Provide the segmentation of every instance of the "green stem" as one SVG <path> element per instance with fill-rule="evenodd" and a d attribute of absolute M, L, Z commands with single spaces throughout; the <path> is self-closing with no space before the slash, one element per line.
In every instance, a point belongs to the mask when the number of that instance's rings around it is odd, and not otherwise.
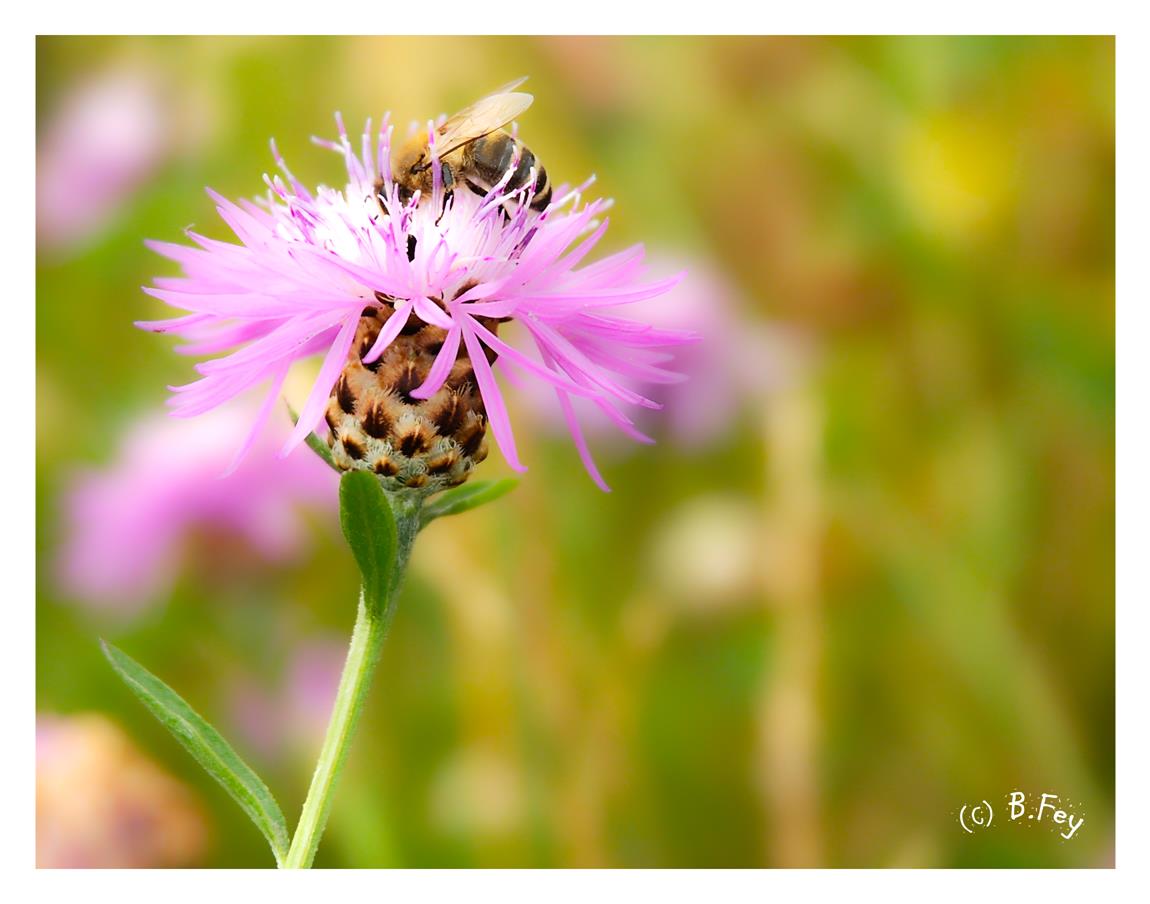
<path fill-rule="evenodd" d="M 397 535 L 396 560 L 391 570 L 391 585 L 386 604 L 377 611 L 366 605 L 362 591 L 348 655 L 341 677 L 333 710 L 298 825 L 282 867 L 286 869 L 310 869 L 326 825 L 336 784 L 346 762 L 352 739 L 371 685 L 371 681 L 393 613 L 414 540 L 419 528 L 421 501 L 393 494 L 390 499 L 396 517 Z"/>

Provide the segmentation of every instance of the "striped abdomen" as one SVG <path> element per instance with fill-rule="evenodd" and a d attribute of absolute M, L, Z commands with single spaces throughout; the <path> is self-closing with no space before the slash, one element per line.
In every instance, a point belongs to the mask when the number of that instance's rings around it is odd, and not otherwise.
<path fill-rule="evenodd" d="M 518 152 L 518 162 L 504 189 L 504 193 L 511 193 L 530 184 L 533 167 L 537 173 L 529 207 L 541 212 L 551 200 L 552 192 L 545 169 L 530 149 L 504 131 L 496 131 L 473 141 L 464 148 L 463 166 L 455 178 L 465 182 L 476 193 L 483 195 L 502 179 L 512 165 Z"/>

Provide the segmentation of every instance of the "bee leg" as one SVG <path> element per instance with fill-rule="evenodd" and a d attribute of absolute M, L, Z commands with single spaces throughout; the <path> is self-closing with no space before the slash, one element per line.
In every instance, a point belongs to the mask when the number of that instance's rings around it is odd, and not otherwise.
<path fill-rule="evenodd" d="M 435 225 L 438 226 L 443 217 L 453 202 L 454 190 L 452 189 L 448 189 L 444 192 L 443 203 L 440 214 L 435 221 Z"/>
<path fill-rule="evenodd" d="M 452 201 L 455 183 L 454 172 L 452 166 L 446 162 L 440 162 L 440 171 L 443 188 L 443 205 L 440 213 L 434 224 L 438 226 Z"/>

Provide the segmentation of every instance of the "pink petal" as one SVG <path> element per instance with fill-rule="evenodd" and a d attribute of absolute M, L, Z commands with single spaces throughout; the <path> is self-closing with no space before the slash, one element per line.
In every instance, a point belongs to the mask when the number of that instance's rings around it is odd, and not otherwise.
<path fill-rule="evenodd" d="M 592 479 L 604 492 L 611 492 L 610 488 L 599 471 L 591 455 L 581 428 L 568 395 L 560 389 L 555 390 L 559 401 L 562 413 L 578 452 L 581 460 Z M 550 365 L 555 363 L 549 353 L 542 351 L 544 361 Z"/>
<path fill-rule="evenodd" d="M 472 324 L 466 319 L 460 323 L 465 344 L 475 372 L 477 381 L 494 437 L 504 457 L 512 469 L 521 472 L 526 471 L 526 467 L 519 462 L 509 418 L 503 399 L 485 354 L 478 340 L 471 331 Z"/>
<path fill-rule="evenodd" d="M 458 353 L 461 331 L 459 326 L 453 325 L 446 335 L 444 342 L 423 384 L 410 393 L 413 398 L 420 399 L 426 399 L 438 392 L 449 375 Z"/>
<path fill-rule="evenodd" d="M 395 304 L 392 314 L 385 323 L 375 341 L 363 359 L 364 364 L 371 364 L 379 358 L 399 334 L 407 322 L 412 305 L 411 301 L 403 301 Z"/>
<path fill-rule="evenodd" d="M 233 473 L 240 464 L 252 446 L 266 422 L 272 407 L 278 398 L 281 388 L 290 368 L 290 361 L 282 365 L 273 376 L 271 386 L 255 417 L 254 422 L 242 446 L 238 449 L 224 473 L 220 475 L 222 479 Z"/>
<path fill-rule="evenodd" d="M 575 395 L 591 397 L 597 394 L 595 390 L 584 387 L 566 378 L 562 374 L 541 365 L 501 340 L 493 333 L 469 316 L 465 316 L 465 320 L 484 343 L 503 356 L 555 386 Z"/>
<path fill-rule="evenodd" d="M 280 457 L 284 457 L 312 431 L 321 417 L 328 398 L 338 376 L 344 367 L 359 319 L 358 312 L 353 316 L 349 317 L 340 330 L 325 359 L 296 425 L 280 453 Z"/>
<path fill-rule="evenodd" d="M 417 315 L 425 322 L 439 327 L 446 330 L 452 329 L 456 323 L 442 309 L 426 298 L 416 297 L 414 301 L 414 308 Z"/>

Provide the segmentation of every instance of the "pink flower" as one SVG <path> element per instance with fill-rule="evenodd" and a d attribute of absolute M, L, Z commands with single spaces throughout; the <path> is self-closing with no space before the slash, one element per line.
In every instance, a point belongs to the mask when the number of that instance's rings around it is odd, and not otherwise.
<path fill-rule="evenodd" d="M 78 243 L 105 224 L 115 214 L 119 205 L 152 173 L 170 146 L 166 135 L 171 122 L 166 112 L 166 101 L 158 87 L 155 73 L 134 69 L 118 69 L 101 74 L 75 87 L 66 95 L 46 127 L 38 155 L 37 178 L 37 227 L 40 238 L 50 246 L 66 246 Z"/>
<path fill-rule="evenodd" d="M 174 332 L 190 342 L 179 350 L 192 355 L 220 355 L 197 365 L 200 380 L 174 389 L 173 413 L 187 417 L 209 411 L 255 385 L 271 384 L 262 415 L 266 417 L 293 362 L 320 353 L 324 360 L 296 427 L 280 454 L 287 454 L 317 426 L 353 345 L 365 309 L 387 321 L 361 357 L 366 366 L 379 359 L 412 318 L 445 331 L 443 343 L 422 384 L 407 394 L 414 400 L 429 399 L 443 388 L 457 356 L 469 357 L 492 434 L 511 468 L 522 471 L 507 411 L 486 348 L 498 367 L 543 381 L 553 389 L 584 464 L 598 485 L 607 488 L 593 463 L 572 407 L 572 398 L 585 398 L 633 440 L 649 442 L 624 409 L 660 407 L 625 384 L 628 379 L 675 382 L 666 348 L 693 340 L 692 334 L 623 318 L 617 308 L 665 293 L 678 278 L 641 282 L 643 253 L 641 245 L 580 267 L 606 230 L 606 201 L 582 202 L 582 188 L 560 185 L 541 214 L 528 208 L 535 181 L 512 193 L 505 188 L 518 160 L 484 197 L 465 190 L 444 193 L 441 178 L 431 196 L 403 202 L 391 175 L 391 132 L 386 120 L 373 142 L 369 121 L 358 156 L 340 123 L 340 142 L 318 142 L 343 156 L 349 180 L 343 192 L 322 186 L 313 194 L 296 180 L 276 153 L 282 176 L 265 178 L 270 192 L 258 202 L 232 202 L 212 192 L 219 213 L 240 241 L 237 245 L 187 233 L 197 248 L 157 242 L 150 247 L 183 265 L 183 277 L 158 279 L 147 292 L 188 314 L 171 320 L 139 324 L 156 332 Z M 519 321 L 535 348 L 528 354 L 496 335 L 494 323 Z"/>
<path fill-rule="evenodd" d="M 277 434 L 269 428 L 258 439 L 266 458 L 249 458 L 227 477 L 222 477 L 250 428 L 250 415 L 242 407 L 216 412 L 194 424 L 154 415 L 135 424 L 126 435 L 117 461 L 106 469 L 78 474 L 66 498 L 66 536 L 60 556 L 59 575 L 65 590 L 91 606 L 130 615 L 167 592 L 195 536 L 206 535 L 211 539 L 242 540 L 242 549 L 265 561 L 280 562 L 298 554 L 308 537 L 301 508 L 332 512 L 336 504 L 336 475 L 312 454 L 281 460 L 273 457 L 287 429 Z"/>

